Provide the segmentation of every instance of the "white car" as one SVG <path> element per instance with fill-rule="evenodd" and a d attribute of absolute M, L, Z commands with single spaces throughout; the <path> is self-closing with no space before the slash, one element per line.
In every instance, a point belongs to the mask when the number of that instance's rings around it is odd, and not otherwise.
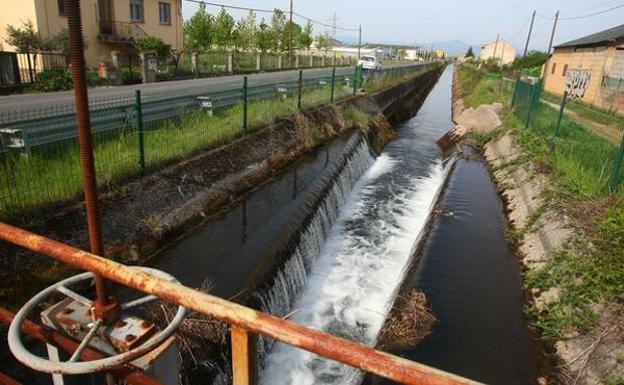
<path fill-rule="evenodd" d="M 365 70 L 370 70 L 374 71 L 381 70 L 382 66 L 378 59 L 374 56 L 363 55 L 358 61 L 358 65 L 359 65 Z"/>

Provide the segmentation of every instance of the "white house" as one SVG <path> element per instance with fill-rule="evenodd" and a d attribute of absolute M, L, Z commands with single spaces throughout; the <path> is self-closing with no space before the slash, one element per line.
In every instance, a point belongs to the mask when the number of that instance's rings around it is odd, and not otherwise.
<path fill-rule="evenodd" d="M 501 65 L 506 65 L 511 63 L 515 60 L 517 52 L 516 48 L 508 42 L 502 39 L 497 40 L 499 41 L 492 42 L 481 47 L 480 58 L 485 61 L 492 59 L 494 59 Z"/>

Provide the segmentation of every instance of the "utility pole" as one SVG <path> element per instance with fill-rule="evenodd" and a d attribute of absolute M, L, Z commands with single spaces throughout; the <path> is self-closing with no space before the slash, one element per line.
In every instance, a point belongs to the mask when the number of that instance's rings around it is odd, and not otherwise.
<path fill-rule="evenodd" d="M 550 67 L 550 55 L 552 48 L 556 31 L 559 15 L 559 10 L 558 10 L 555 15 L 553 26 L 549 42 L 549 44 L 547 52 L 547 58 L 546 65 L 544 69 L 544 73 L 543 78 L 544 84 L 546 83 L 546 79 L 548 75 L 549 71 L 548 70 Z"/>
<path fill-rule="evenodd" d="M 555 32 L 556 34 L 556 29 L 558 21 L 559 15 L 559 11 L 557 11 L 555 15 L 554 23 L 553 26 L 550 39 L 548 48 L 547 55 L 550 55 L 554 40 Z"/>
<path fill-rule="evenodd" d="M 293 24 L 293 0 L 290 0 L 289 15 L 289 29 L 288 34 L 289 32 L 289 67 L 292 67 L 293 63 L 293 38 L 292 34 Z"/>
<path fill-rule="evenodd" d="M 361 59 L 361 55 L 362 39 L 362 27 L 360 23 L 359 27 L 359 31 L 358 48 L 358 60 Z"/>
<path fill-rule="evenodd" d="M 335 12 L 334 13 L 332 20 L 332 36 L 334 41 L 336 41 L 337 33 L 337 16 Z"/>
<path fill-rule="evenodd" d="M 523 58 L 526 57 L 528 50 L 530 40 L 533 28 L 536 15 L 536 10 L 533 11 L 532 17 L 528 34 L 523 54 Z"/>
<path fill-rule="evenodd" d="M 496 60 L 496 55 L 498 48 L 499 41 L 500 37 L 500 34 L 497 34 L 493 56 L 494 60 Z"/>

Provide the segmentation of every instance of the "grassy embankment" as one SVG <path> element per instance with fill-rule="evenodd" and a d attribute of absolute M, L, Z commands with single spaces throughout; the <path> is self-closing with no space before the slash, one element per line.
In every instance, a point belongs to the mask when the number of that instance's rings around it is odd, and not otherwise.
<path fill-rule="evenodd" d="M 621 308 L 624 297 L 624 190 L 621 185 L 613 192 L 609 192 L 608 180 L 617 150 L 614 145 L 565 117 L 553 152 L 549 144 L 556 125 L 557 111 L 543 104 L 538 107 L 533 116 L 532 123 L 528 129 L 508 108 L 511 96 L 511 91 L 501 91 L 497 80 L 486 80 L 484 75 L 473 70 L 460 67 L 459 74 L 466 104 L 471 106 L 498 101 L 505 105 L 503 113 L 504 128 L 490 134 L 477 136 L 478 142 L 483 143 L 509 131 L 527 155 L 517 162 L 525 161 L 532 162 L 536 169 L 547 173 L 550 181 L 545 196 L 545 205 L 531 214 L 527 226 L 510 235 L 517 239 L 531 229 L 546 207 L 560 208 L 569 216 L 575 227 L 575 235 L 569 244 L 553 253 L 552 258 L 541 268 L 527 272 L 525 283 L 528 290 L 535 288 L 545 291 L 553 287 L 560 288 L 560 299 L 549 305 L 546 312 L 540 312 L 532 305 L 527 305 L 527 311 L 532 317 L 534 324 L 544 337 L 556 339 L 573 331 L 585 332 L 595 325 L 598 315 L 594 312 L 592 304 L 601 304 Z M 609 122 L 621 118 L 605 116 L 605 112 L 593 110 L 583 113 L 585 117 Z M 585 105 L 577 108 L 589 109 Z"/>
<path fill-rule="evenodd" d="M 27 208 L 35 208 L 66 199 L 70 199 L 79 195 L 82 187 L 79 165 L 79 155 L 76 142 L 64 142 L 54 147 L 50 146 L 43 150 L 34 149 L 30 156 L 6 156 L 0 164 L 0 217 L 15 215 Z M 165 121 L 144 127 L 145 164 L 148 169 L 188 156 L 199 150 L 230 140 L 241 132 L 243 111 L 242 103 L 215 112 L 213 118 L 201 113 L 181 113 L 180 118 L 174 121 Z M 94 152 L 99 185 L 104 186 L 139 174 L 139 159 L 137 134 L 132 127 L 112 135 L 100 134 L 94 136 Z M 279 98 L 250 102 L 248 113 L 250 130 L 297 111 L 295 96 L 283 99 Z M 302 96 L 302 109 L 330 102 L 330 86 L 326 85 L 305 91 Z M 352 94 L 352 88 L 341 85 L 335 86 L 335 98 L 339 99 Z"/>

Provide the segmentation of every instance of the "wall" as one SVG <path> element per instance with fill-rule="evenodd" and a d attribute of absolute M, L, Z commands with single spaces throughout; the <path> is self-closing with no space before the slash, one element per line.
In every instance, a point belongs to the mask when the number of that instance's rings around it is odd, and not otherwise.
<path fill-rule="evenodd" d="M 600 47 L 576 48 L 572 47 L 556 48 L 545 67 L 545 91 L 558 95 L 562 95 L 564 91 L 568 90 L 572 97 L 602 108 L 610 108 L 609 94 L 602 89 L 602 79 L 605 74 L 612 73 L 611 69 L 616 63 L 616 46 Z"/>
<path fill-rule="evenodd" d="M 44 36 L 48 37 L 54 35 L 67 25 L 67 16 L 59 16 L 57 0 L 2 0 L 4 4 L 9 1 L 9 5 L 0 19 L 0 38 L 4 39 L 5 28 L 6 24 L 19 25 L 21 20 L 32 20 L 39 32 Z M 172 49 L 179 49 L 183 48 L 181 0 L 144 0 L 144 23 L 136 23 L 149 35 L 161 37 L 166 43 L 171 45 Z M 81 10 L 83 33 L 88 45 L 85 55 L 87 65 L 93 67 L 97 66 L 100 57 L 105 56 L 109 58 L 112 50 L 131 51 L 132 47 L 128 44 L 118 44 L 101 42 L 98 38 L 99 32 L 97 4 L 97 0 L 82 0 L 81 5 Z M 111 0 L 113 4 L 113 17 L 115 21 L 124 22 L 130 22 L 129 11 L 129 0 Z M 163 2 L 171 4 L 171 25 L 161 25 L 158 21 L 159 13 L 158 2 Z M 13 49 L 8 47 L 5 43 L 5 49 Z"/>
<path fill-rule="evenodd" d="M 34 3 L 23 0 L 2 0 L 3 9 L 0 13 L 0 45 L 5 50 L 14 50 L 14 48 L 5 42 L 6 34 L 6 25 L 21 26 L 21 21 L 32 20 L 35 24 L 35 8 Z"/>
<path fill-rule="evenodd" d="M 510 44 L 503 40 L 499 40 L 498 45 L 495 42 L 487 45 L 481 48 L 480 58 L 483 60 L 487 60 L 495 57 L 500 60 L 502 65 L 510 64 L 515 60 L 517 52 L 516 48 Z"/>

